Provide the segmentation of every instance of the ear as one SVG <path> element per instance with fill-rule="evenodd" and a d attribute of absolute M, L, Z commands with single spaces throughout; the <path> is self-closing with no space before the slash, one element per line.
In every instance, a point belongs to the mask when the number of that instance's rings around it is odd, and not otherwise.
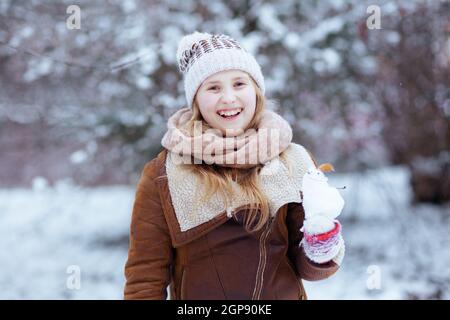
<path fill-rule="evenodd" d="M 329 163 L 326 163 L 322 164 L 317 168 L 323 172 L 326 172 L 335 171 L 333 165 Z"/>

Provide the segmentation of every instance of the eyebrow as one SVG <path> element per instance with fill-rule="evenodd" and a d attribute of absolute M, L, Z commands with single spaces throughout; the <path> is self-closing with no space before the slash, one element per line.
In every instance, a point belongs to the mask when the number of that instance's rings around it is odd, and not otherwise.
<path fill-rule="evenodd" d="M 239 77 L 236 77 L 232 79 L 233 81 L 236 80 L 240 79 L 245 80 L 246 80 L 246 78 L 242 76 L 237 76 Z M 204 84 L 206 85 L 217 83 L 220 83 L 220 81 L 209 81 Z"/>

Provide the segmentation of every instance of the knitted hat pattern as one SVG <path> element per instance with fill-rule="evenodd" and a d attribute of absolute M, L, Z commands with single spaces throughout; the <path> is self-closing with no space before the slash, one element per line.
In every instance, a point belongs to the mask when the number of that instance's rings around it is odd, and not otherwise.
<path fill-rule="evenodd" d="M 179 43 L 177 51 L 177 59 L 179 70 L 184 76 L 184 88 L 188 106 L 192 107 L 194 97 L 198 89 L 204 81 L 210 76 L 221 71 L 238 69 L 247 72 L 257 84 L 263 95 L 265 92 L 264 78 L 260 67 L 253 55 L 248 52 L 245 48 L 232 38 L 223 34 L 216 34 L 202 33 L 195 31 L 194 33 L 184 36 Z"/>

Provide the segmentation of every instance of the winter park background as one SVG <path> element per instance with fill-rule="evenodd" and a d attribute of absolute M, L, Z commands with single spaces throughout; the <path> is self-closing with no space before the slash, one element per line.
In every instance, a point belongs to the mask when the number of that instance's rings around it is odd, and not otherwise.
<path fill-rule="evenodd" d="M 1 0 L 0 5 L 0 244 L 0 299 L 121 299 L 124 283 L 123 268 L 126 260 L 130 218 L 136 184 L 144 164 L 158 153 L 167 117 L 184 105 L 183 84 L 175 62 L 176 47 L 181 36 L 194 30 L 228 34 L 244 44 L 258 59 L 266 79 L 267 96 L 280 102 L 278 112 L 290 122 L 294 130 L 294 140 L 310 149 L 319 162 L 332 162 L 337 172 L 328 175 L 333 185 L 347 187 L 342 192 L 347 204 L 341 217 L 347 251 L 341 270 L 331 278 L 318 282 L 304 282 L 310 299 L 450 299 L 450 291 L 450 48 L 450 1 L 364 1 L 359 0 L 285 1 L 148 1 L 134 0 L 98 2 L 87 1 Z M 69 5 L 76 5 L 81 9 L 79 30 L 66 25 Z M 73 274 L 80 274 L 80 287 L 73 286 Z M 378 7 L 380 19 L 378 28 L 372 18 Z"/>

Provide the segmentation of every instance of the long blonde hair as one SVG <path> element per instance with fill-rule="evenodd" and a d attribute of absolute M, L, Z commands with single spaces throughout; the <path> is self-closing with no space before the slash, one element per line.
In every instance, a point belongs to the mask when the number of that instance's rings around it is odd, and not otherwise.
<path fill-rule="evenodd" d="M 192 164 L 184 164 L 185 167 L 201 179 L 205 192 L 200 201 L 207 201 L 211 196 L 217 192 L 224 199 L 227 209 L 229 206 L 231 197 L 233 193 L 232 181 L 235 181 L 240 187 L 250 201 L 250 209 L 244 219 L 245 229 L 249 232 L 254 232 L 260 230 L 266 223 L 270 216 L 268 199 L 266 195 L 260 187 L 258 175 L 263 165 L 259 164 L 249 169 L 241 169 L 221 166 L 214 164 Z M 256 93 L 256 104 L 255 113 L 247 129 L 257 129 L 266 105 L 266 99 L 257 85 L 254 80 L 250 77 L 251 82 L 255 89 Z M 198 105 L 194 96 L 193 109 L 193 115 L 183 128 L 192 136 L 194 135 L 195 121 L 202 121 L 202 132 L 211 128 L 202 116 Z"/>

